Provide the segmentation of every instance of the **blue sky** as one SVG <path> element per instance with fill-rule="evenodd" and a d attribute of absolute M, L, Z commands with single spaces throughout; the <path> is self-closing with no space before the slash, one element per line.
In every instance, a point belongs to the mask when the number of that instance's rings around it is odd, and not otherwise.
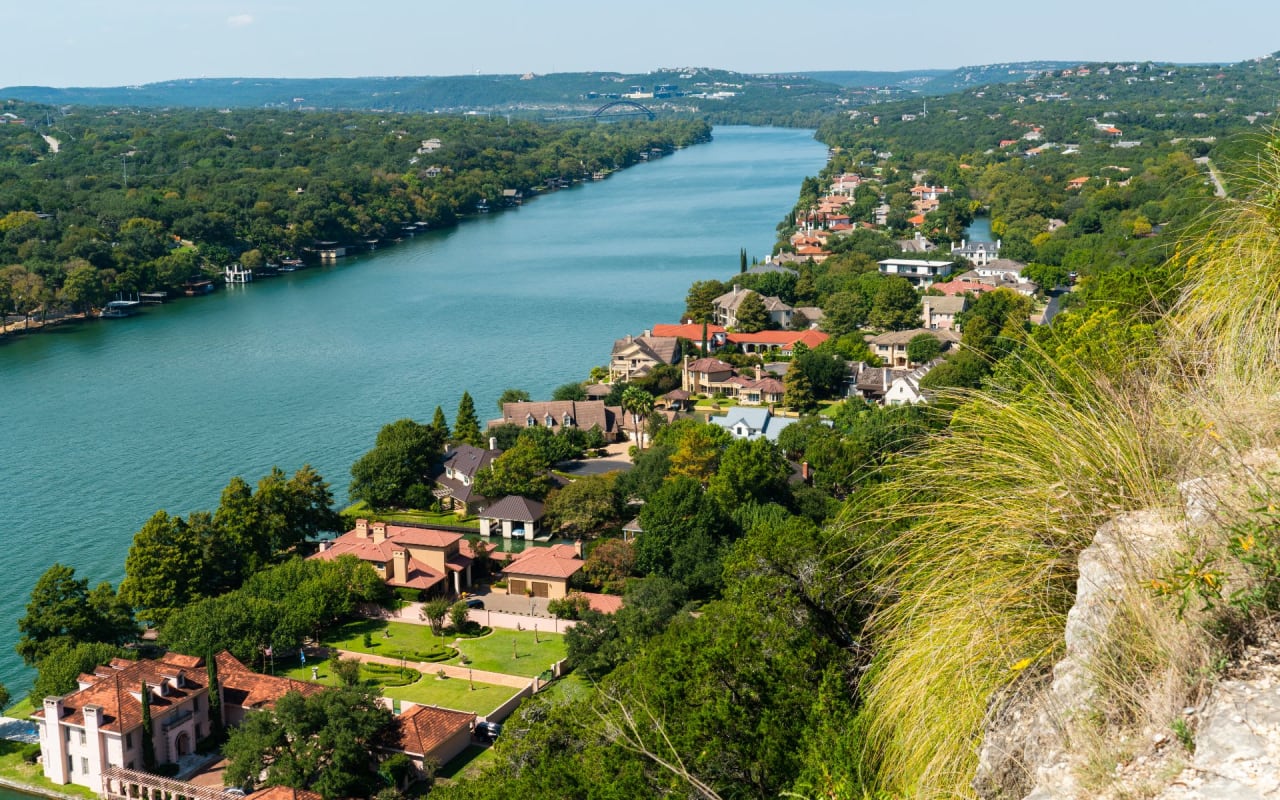
<path fill-rule="evenodd" d="M 833 0 L 829 4 L 803 0 L 650 0 L 625 4 L 604 0 L 371 0 L 361 3 L 328 0 L 9 0 L 0 14 L 0 85 L 106 86 L 198 77 L 307 77 L 587 71 L 646 71 L 660 67 L 711 66 L 750 72 L 814 70 L 943 68 L 1029 59 L 1078 60 L 1237 61 L 1280 50 L 1280 4 L 1270 0 L 1228 0 L 1214 4 L 1177 0 L 1156 4 L 1093 0 L 1059 3 L 917 0 Z"/>

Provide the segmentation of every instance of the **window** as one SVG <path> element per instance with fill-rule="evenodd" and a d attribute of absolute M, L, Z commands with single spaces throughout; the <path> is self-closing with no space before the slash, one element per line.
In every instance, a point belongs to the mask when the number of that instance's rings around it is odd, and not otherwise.
<path fill-rule="evenodd" d="M 87 741 L 86 736 L 86 732 L 83 730 L 79 730 L 79 742 L 82 746 L 86 745 Z"/>
<path fill-rule="evenodd" d="M 82 773 L 87 775 L 89 772 L 89 768 L 88 761 L 87 757 L 81 757 L 81 763 Z"/>
<path fill-rule="evenodd" d="M 74 761 L 72 756 L 68 755 L 67 758 L 67 768 L 69 773 L 74 773 Z"/>

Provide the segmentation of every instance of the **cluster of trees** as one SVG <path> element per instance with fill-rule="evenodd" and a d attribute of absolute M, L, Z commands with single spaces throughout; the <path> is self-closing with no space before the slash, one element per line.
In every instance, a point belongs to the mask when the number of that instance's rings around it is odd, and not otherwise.
<path fill-rule="evenodd" d="M 709 125 L 700 121 L 631 122 L 605 126 L 496 120 L 460 116 L 242 110 L 59 110 L 18 104 L 13 110 L 34 120 L 53 120 L 39 129 L 62 143 L 56 155 L 30 126 L 7 125 L 0 129 L 0 310 L 28 314 L 55 306 L 76 310 L 99 306 L 119 292 L 178 289 L 208 265 L 220 268 L 240 257 L 260 261 L 301 254 L 318 240 L 351 241 L 398 237 L 407 224 L 451 225 L 482 203 L 500 206 L 504 188 L 531 193 L 551 179 L 580 180 L 596 171 L 626 167 L 652 149 L 666 150 L 709 139 Z M 438 151 L 417 153 L 423 140 L 440 139 Z"/>

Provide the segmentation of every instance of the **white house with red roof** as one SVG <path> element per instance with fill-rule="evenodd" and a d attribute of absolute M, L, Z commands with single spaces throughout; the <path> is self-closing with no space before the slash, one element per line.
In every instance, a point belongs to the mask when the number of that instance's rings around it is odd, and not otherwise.
<path fill-rule="evenodd" d="M 331 560 L 343 555 L 352 555 L 370 564 L 389 586 L 457 594 L 471 585 L 472 554 L 461 534 L 434 529 L 388 524 L 384 522 L 357 519 L 355 528 L 330 542 L 322 542 L 320 551 L 309 558 Z"/>
<path fill-rule="evenodd" d="M 754 333 L 732 333 L 727 335 L 728 342 L 738 345 L 742 353 L 765 353 L 775 349 L 783 356 L 793 355 L 795 343 L 801 343 L 810 349 L 814 349 L 829 339 L 829 334 L 815 330 L 793 331 L 782 331 L 762 331 Z"/>

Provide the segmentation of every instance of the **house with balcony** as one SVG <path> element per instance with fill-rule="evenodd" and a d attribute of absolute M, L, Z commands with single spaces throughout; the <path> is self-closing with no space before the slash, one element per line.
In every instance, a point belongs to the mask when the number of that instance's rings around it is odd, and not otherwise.
<path fill-rule="evenodd" d="M 894 258 L 879 260 L 879 270 L 882 275 L 902 277 L 909 281 L 916 289 L 926 289 L 934 283 L 945 279 L 950 275 L 955 264 L 950 261 L 935 261 L 916 259 Z"/>
<path fill-rule="evenodd" d="M 748 296 L 758 294 L 749 289 L 741 289 L 736 283 L 731 291 L 714 299 L 713 306 L 716 323 L 727 328 L 737 326 L 737 313 L 741 304 Z M 786 328 L 790 326 L 793 308 L 776 297 L 760 296 L 770 320 L 770 326 L 776 328 Z"/>
<path fill-rule="evenodd" d="M 946 296 L 933 296 L 927 295 L 922 298 L 922 327 L 931 330 L 947 330 L 959 332 L 960 328 L 957 321 L 958 316 L 968 308 L 968 296 L 963 294 Z"/>
<path fill-rule="evenodd" d="M 892 368 L 909 368 L 915 366 L 910 360 L 907 354 L 909 342 L 917 336 L 923 334 L 928 334 L 937 338 L 944 352 L 960 343 L 960 336 L 952 330 L 916 329 L 889 332 L 867 338 L 867 343 L 874 355 L 880 358 L 883 364 Z"/>
<path fill-rule="evenodd" d="M 611 353 L 609 369 L 611 382 L 627 382 L 648 376 L 657 365 L 676 365 L 680 358 L 680 346 L 678 337 L 664 337 L 654 336 L 651 331 L 645 331 L 645 335 L 637 337 L 630 335 L 615 341 Z"/>
<path fill-rule="evenodd" d="M 480 470 L 489 466 L 502 452 L 496 448 L 496 441 L 491 438 L 489 450 L 465 444 L 456 444 L 449 447 L 439 470 L 432 476 L 435 486 L 432 493 L 446 509 L 454 510 L 461 517 L 475 514 L 488 503 L 487 499 L 475 492 L 473 487 L 475 476 Z"/>

